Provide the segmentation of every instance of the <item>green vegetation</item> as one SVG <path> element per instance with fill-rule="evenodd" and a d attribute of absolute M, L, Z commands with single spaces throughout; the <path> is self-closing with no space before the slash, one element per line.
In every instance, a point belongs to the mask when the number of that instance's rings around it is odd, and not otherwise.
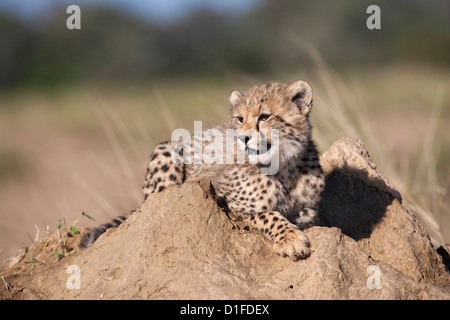
<path fill-rule="evenodd" d="M 155 25 L 102 7 L 82 9 L 82 31 L 69 31 L 65 26 L 65 8 L 56 8 L 39 25 L 20 22 L 0 14 L 0 243 L 7 249 L 2 252 L 4 258 L 14 255 L 20 243 L 29 243 L 34 224 L 51 226 L 61 216 L 77 221 L 84 216 L 83 226 L 95 226 L 89 217 L 77 214 L 86 209 L 101 223 L 141 205 L 141 189 L 147 158 L 157 143 L 168 139 L 175 128 L 193 129 L 193 120 L 203 120 L 203 128 L 228 120 L 229 104 L 227 99 L 232 89 L 243 90 L 270 80 L 284 82 L 300 79 L 310 82 L 314 91 L 314 108 L 312 114 L 315 138 L 322 152 L 342 136 L 349 135 L 361 139 L 381 171 L 399 190 L 437 242 L 450 242 L 450 135 L 450 4 L 440 0 L 353 1 L 349 0 L 333 1 L 281 0 L 263 2 L 248 14 L 235 16 L 199 11 L 168 25 Z M 379 4 L 382 14 L 382 30 L 371 31 L 366 28 L 366 9 L 369 4 Z M 79 231 L 76 223 L 67 227 L 61 220 L 61 243 L 52 253 L 59 257 L 68 253 L 63 236 Z"/>
<path fill-rule="evenodd" d="M 69 226 L 67 226 L 65 218 L 58 220 L 56 233 L 58 237 L 58 243 L 57 247 L 60 251 L 53 252 L 49 257 L 58 257 L 58 259 L 62 258 L 71 253 L 73 249 L 68 246 L 68 237 L 73 237 L 72 233 L 74 234 L 78 234 L 80 233 L 76 226 L 77 226 L 79 221 L 83 216 L 91 220 L 95 220 L 95 219 L 83 211 L 79 217 Z"/>
<path fill-rule="evenodd" d="M 283 35 L 287 30 L 301 36 L 319 50 L 332 65 L 363 66 L 396 62 L 425 63 L 450 67 L 450 8 L 448 3 L 440 0 L 397 1 L 380 0 L 376 1 L 382 12 L 382 30 L 373 31 L 366 29 L 366 9 L 374 1 L 328 0 L 315 1 L 301 0 L 280 0 L 275 2 L 263 1 L 252 11 L 244 15 L 233 16 L 200 10 L 164 26 L 138 20 L 122 13 L 101 7 L 82 7 L 82 30 L 72 31 L 65 27 L 67 17 L 65 7 L 56 7 L 46 19 L 34 24 L 27 24 L 0 16 L 0 37 L 2 41 L 0 52 L 0 87 L 14 87 L 25 85 L 36 85 L 53 87 L 65 83 L 101 80 L 127 82 L 185 75 L 217 75 L 237 71 L 255 74 L 277 73 L 308 65 L 308 55 L 297 50 L 293 44 L 286 41 Z"/>

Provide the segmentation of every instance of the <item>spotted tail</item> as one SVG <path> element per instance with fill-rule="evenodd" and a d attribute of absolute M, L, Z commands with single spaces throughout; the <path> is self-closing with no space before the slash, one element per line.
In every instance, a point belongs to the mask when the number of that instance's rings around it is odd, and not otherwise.
<path fill-rule="evenodd" d="M 110 228 L 114 228 L 120 226 L 130 215 L 139 210 L 133 210 L 127 215 L 125 215 L 119 216 L 115 218 L 110 222 L 102 225 L 90 231 L 84 235 L 83 236 L 80 243 L 80 247 L 83 248 L 87 248 L 91 246 L 97 239 L 97 238 L 105 232 Z"/>

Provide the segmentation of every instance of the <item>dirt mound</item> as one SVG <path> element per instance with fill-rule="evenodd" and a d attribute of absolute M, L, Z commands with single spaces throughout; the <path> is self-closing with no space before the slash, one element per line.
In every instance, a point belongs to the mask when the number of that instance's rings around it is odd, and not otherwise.
<path fill-rule="evenodd" d="M 143 205 L 141 213 L 133 215 L 117 229 L 110 229 L 89 248 L 84 250 L 77 249 L 57 262 L 25 263 L 29 259 L 47 254 L 54 237 L 44 238 L 33 246 L 20 262 L 2 273 L 1 299 L 28 299 L 450 299 L 450 277 L 440 255 L 433 249 L 428 235 L 409 209 L 402 205 L 400 194 L 380 175 L 362 144 L 354 139 L 344 138 L 335 143 L 320 159 L 328 180 L 321 205 L 322 225 L 305 231 L 311 243 L 312 253 L 308 259 L 295 262 L 274 254 L 268 241 L 259 233 L 232 222 L 217 204 L 209 181 L 191 182 L 168 188 L 161 193 L 151 195 Z"/>

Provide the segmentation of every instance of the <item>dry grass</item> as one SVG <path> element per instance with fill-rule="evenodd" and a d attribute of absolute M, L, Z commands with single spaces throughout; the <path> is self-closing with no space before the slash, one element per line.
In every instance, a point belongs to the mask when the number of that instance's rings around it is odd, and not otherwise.
<path fill-rule="evenodd" d="M 173 129 L 182 127 L 192 131 L 194 120 L 203 120 L 203 128 L 227 119 L 229 109 L 227 97 L 232 89 L 244 90 L 252 85 L 270 80 L 289 81 L 300 78 L 311 83 L 315 92 L 315 106 L 313 113 L 314 135 L 322 152 L 341 136 L 353 136 L 362 140 L 382 172 L 401 192 L 406 202 L 419 217 L 437 242 L 450 242 L 450 216 L 448 208 L 448 198 L 450 143 L 447 132 L 450 121 L 449 96 L 449 77 L 431 68 L 419 67 L 406 72 L 400 67 L 335 72 L 322 58 L 319 53 L 295 35 L 286 33 L 286 38 L 300 49 L 310 53 L 314 68 L 293 73 L 257 78 L 252 75 L 232 74 L 223 79 L 188 79 L 166 80 L 156 84 L 143 84 L 135 87 L 73 86 L 52 92 L 28 91 L 0 95 L 0 131 L 0 158 L 14 159 L 14 170 L 0 168 L 0 227 L 1 259 L 14 255 L 20 245 L 30 245 L 33 241 L 34 225 L 56 229 L 57 221 L 64 217 L 71 222 L 84 211 L 95 217 L 96 222 L 86 221 L 85 226 L 92 226 L 105 221 L 114 216 L 138 207 L 141 202 L 140 188 L 143 180 L 147 158 L 156 143 L 168 139 Z M 427 86 L 411 76 L 417 71 L 428 79 Z"/>
<path fill-rule="evenodd" d="M 301 50 L 306 50 L 314 63 L 315 76 L 318 80 L 321 91 L 315 95 L 315 101 L 320 108 L 316 108 L 315 122 L 318 129 L 314 134 L 321 148 L 325 148 L 340 136 L 347 136 L 356 137 L 363 141 L 378 165 L 386 176 L 401 193 L 408 206 L 412 208 L 422 222 L 427 228 L 436 243 L 449 242 L 449 237 L 445 239 L 441 228 L 442 220 L 448 220 L 449 210 L 449 205 L 446 201 L 447 193 L 447 188 L 441 186 L 446 181 L 439 178 L 439 174 L 437 166 L 437 148 L 442 148 L 443 139 L 438 136 L 438 130 L 444 106 L 444 98 L 449 87 L 447 83 L 437 83 L 434 92 L 428 114 L 423 117 L 425 132 L 421 139 L 413 142 L 418 148 L 418 155 L 409 154 L 406 159 L 389 147 L 377 122 L 379 110 L 372 106 L 368 106 L 366 100 L 357 88 L 350 88 L 342 78 L 332 70 L 316 49 L 294 34 L 287 32 L 285 37 Z M 434 79 L 417 79 L 421 81 L 428 81 Z M 410 94 L 414 94 L 414 90 L 410 90 Z M 413 161 L 412 156 L 418 157 Z"/>

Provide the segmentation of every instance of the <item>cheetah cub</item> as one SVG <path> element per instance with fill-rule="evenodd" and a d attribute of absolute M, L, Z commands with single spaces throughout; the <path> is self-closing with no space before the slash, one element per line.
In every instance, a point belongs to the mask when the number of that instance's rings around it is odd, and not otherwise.
<path fill-rule="evenodd" d="M 319 163 L 318 152 L 311 136 L 312 128 L 309 117 L 312 106 L 312 89 L 305 81 L 296 81 L 288 85 L 274 82 L 251 88 L 244 94 L 234 90 L 229 98 L 232 108 L 232 119 L 228 122 L 214 128 L 224 134 L 232 129 L 235 133 L 238 149 L 244 150 L 245 162 L 236 162 L 236 156 L 232 152 L 235 161 L 211 162 L 182 161 L 173 155 L 186 157 L 178 142 L 167 142 L 159 144 L 150 157 L 143 189 L 145 199 L 152 193 L 163 191 L 170 184 L 181 184 L 188 180 L 206 178 L 210 180 L 220 200 L 226 205 L 233 215 L 259 230 L 272 242 L 274 251 L 283 256 L 287 256 L 294 260 L 306 258 L 310 253 L 310 244 L 302 230 L 311 226 L 317 222 L 318 203 L 324 186 L 324 173 Z M 118 217 L 113 223 L 104 225 L 86 234 L 82 240 L 81 246 L 87 247 L 94 242 L 96 238 L 108 228 L 119 225 L 126 217 Z M 269 164 L 256 161 L 249 161 L 252 155 L 269 155 Z M 276 171 L 269 174 L 263 172 L 272 163 L 277 163 Z M 201 141 L 202 145 L 207 146 L 206 141 Z M 227 150 L 225 158 L 231 154 Z M 271 133 L 276 132 L 276 136 Z"/>

